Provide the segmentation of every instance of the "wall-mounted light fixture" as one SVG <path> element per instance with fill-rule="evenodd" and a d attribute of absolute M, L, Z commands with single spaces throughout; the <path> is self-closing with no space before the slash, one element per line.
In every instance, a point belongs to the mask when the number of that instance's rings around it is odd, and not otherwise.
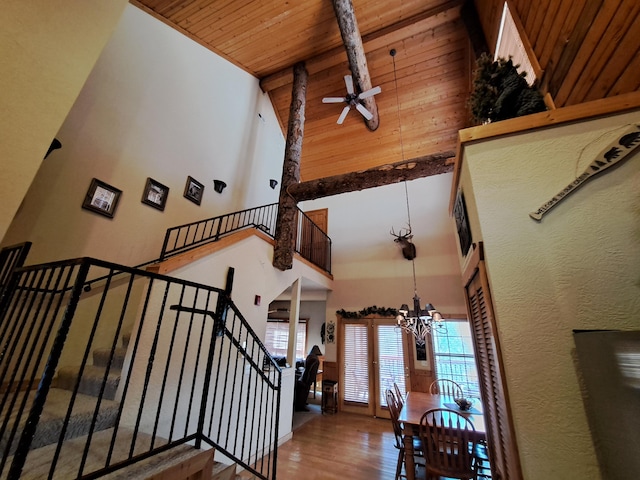
<path fill-rule="evenodd" d="M 218 193 L 222 193 L 223 190 L 227 185 L 224 181 L 220 180 L 214 180 L 216 179 L 213 180 L 214 184 L 214 190 Z"/>
<path fill-rule="evenodd" d="M 274 179 L 270 179 L 270 186 L 273 190 L 278 185 L 278 181 Z"/>
<path fill-rule="evenodd" d="M 52 151 L 58 149 L 62 147 L 62 145 L 60 141 L 56 138 L 54 138 L 47 152 L 44 157 L 44 159 L 46 159 Z"/>

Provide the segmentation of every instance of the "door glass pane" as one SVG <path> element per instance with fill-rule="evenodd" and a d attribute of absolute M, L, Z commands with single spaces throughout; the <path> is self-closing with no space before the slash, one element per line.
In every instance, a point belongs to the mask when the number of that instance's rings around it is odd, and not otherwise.
<path fill-rule="evenodd" d="M 405 385 L 405 377 L 404 360 L 402 338 L 402 331 L 394 325 L 377 325 L 377 332 L 378 371 L 379 399 L 379 405 L 387 406 L 385 391 L 388 389 L 394 390 L 393 384 L 396 383 L 404 395 L 406 390 Z"/>
<path fill-rule="evenodd" d="M 354 402 L 368 404 L 369 400 L 369 383 L 368 360 L 368 329 L 367 325 L 359 324 L 344 324 L 344 341 L 345 345 L 344 354 L 344 376 L 345 380 L 344 391 L 344 400 L 347 402 Z"/>

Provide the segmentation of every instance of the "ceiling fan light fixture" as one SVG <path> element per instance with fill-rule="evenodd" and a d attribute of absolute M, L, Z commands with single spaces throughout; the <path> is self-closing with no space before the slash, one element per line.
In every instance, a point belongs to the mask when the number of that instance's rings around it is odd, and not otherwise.
<path fill-rule="evenodd" d="M 343 123 L 351 107 L 355 107 L 367 121 L 372 119 L 373 115 L 365 106 L 360 103 L 361 100 L 374 96 L 381 92 L 381 87 L 377 86 L 360 93 L 356 95 L 354 88 L 353 79 L 351 75 L 345 75 L 344 78 L 347 94 L 345 97 L 324 97 L 322 100 L 323 103 L 340 103 L 344 102 L 347 104 L 343 109 L 336 123 L 341 124 Z"/>

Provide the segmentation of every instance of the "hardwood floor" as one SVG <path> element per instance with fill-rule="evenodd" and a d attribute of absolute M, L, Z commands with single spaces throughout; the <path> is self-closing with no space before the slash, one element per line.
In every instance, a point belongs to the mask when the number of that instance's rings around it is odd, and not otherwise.
<path fill-rule="evenodd" d="M 280 446 L 278 450 L 277 480 L 394 480 L 398 452 L 394 446 L 394 437 L 390 420 L 373 418 L 340 412 L 334 415 L 319 415 L 295 431 L 291 440 Z"/>

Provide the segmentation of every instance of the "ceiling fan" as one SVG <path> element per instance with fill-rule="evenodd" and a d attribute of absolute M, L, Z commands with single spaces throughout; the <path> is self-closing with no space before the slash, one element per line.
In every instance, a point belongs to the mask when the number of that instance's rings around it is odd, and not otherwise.
<path fill-rule="evenodd" d="M 347 91 L 347 95 L 344 97 L 324 97 L 322 101 L 324 103 L 337 103 L 346 102 L 347 104 L 342 111 L 337 121 L 337 124 L 342 124 L 351 107 L 354 106 L 367 120 L 371 120 L 373 116 L 360 102 L 360 100 L 373 96 L 381 92 L 381 87 L 377 86 L 363 92 L 356 94 L 354 90 L 353 80 L 351 75 L 345 75 L 344 78 Z"/>

